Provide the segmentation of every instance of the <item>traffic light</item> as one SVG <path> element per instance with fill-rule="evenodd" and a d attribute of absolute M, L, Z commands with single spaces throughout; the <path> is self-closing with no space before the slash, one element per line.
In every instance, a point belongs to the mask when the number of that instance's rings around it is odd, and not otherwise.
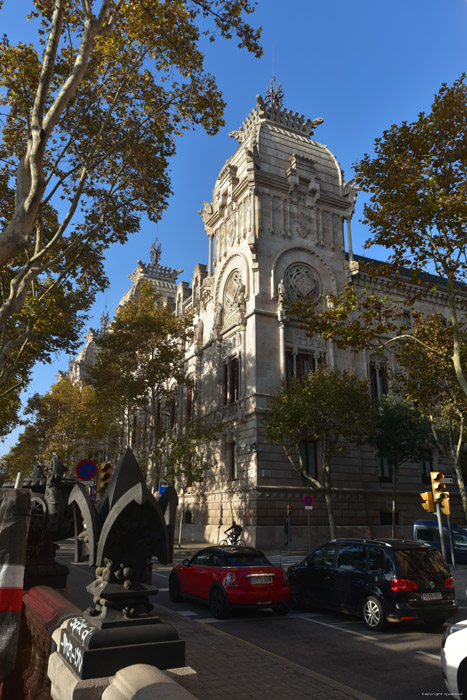
<path fill-rule="evenodd" d="M 449 517 L 450 513 L 450 502 L 449 493 L 446 492 L 442 494 L 443 498 L 440 502 L 441 512 Z"/>
<path fill-rule="evenodd" d="M 446 487 L 443 482 L 444 474 L 440 472 L 430 472 L 432 487 L 433 497 L 435 502 L 437 501 L 441 502 L 443 499 L 443 494 L 445 491 Z"/>
<path fill-rule="evenodd" d="M 433 494 L 432 492 L 419 493 L 422 500 L 421 506 L 425 511 L 433 513 L 435 512 L 435 508 Z"/>
<path fill-rule="evenodd" d="M 287 505 L 287 516 L 293 515 L 292 514 L 292 505 Z"/>
<path fill-rule="evenodd" d="M 112 470 L 113 468 L 111 464 L 107 462 L 101 462 L 98 469 L 97 484 L 97 492 L 101 494 L 105 492 L 112 475 Z"/>

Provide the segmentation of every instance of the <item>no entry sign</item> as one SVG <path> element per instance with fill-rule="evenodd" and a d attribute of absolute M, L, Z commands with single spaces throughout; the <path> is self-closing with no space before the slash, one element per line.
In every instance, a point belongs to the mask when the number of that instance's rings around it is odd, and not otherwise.
<path fill-rule="evenodd" d="M 97 467 L 96 463 L 89 459 L 86 459 L 79 462 L 76 468 L 76 473 L 79 478 L 83 480 L 89 480 L 93 479 L 97 472 Z"/>

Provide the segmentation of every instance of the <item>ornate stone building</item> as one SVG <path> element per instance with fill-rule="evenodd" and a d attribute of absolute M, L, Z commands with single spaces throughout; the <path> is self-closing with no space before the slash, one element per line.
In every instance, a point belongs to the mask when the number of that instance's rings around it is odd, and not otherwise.
<path fill-rule="evenodd" d="M 201 213 L 209 243 L 207 265 L 196 265 L 191 284 L 175 282 L 179 271 L 160 268 L 157 256 L 148 267 L 138 262 L 127 297 L 134 293 L 140 278 L 152 279 L 179 315 L 193 311 L 196 329 L 186 355 L 187 374 L 192 380 L 193 389 L 177 389 L 177 415 L 173 429 L 179 430 L 190 417 L 211 415 L 227 425 L 221 440 L 210 448 L 214 463 L 204 482 L 189 486 L 182 495 L 185 513 L 184 537 L 215 542 L 234 518 L 243 526 L 247 541 L 258 546 L 282 544 L 287 503 L 293 505 L 292 534 L 295 543 L 317 544 L 329 538 L 327 513 L 323 495 L 315 493 L 310 528 L 302 499 L 311 489 L 291 467 L 280 446 L 268 443 L 261 425 L 271 397 L 279 389 L 281 381 L 324 364 L 327 368 L 351 369 L 370 380 L 375 394 L 387 391 L 386 370 L 393 363 L 390 355 L 383 361 L 367 352 L 353 353 L 341 350 L 320 338 L 310 339 L 284 314 L 284 298 L 310 299 L 342 290 L 349 278 L 356 284 L 375 284 L 360 271 L 358 258 L 352 254 L 350 223 L 357 194 L 352 182 L 346 182 L 337 159 L 328 148 L 313 139 L 321 119 L 310 120 L 282 107 L 282 91 L 271 87 L 264 100 L 258 95 L 256 106 L 238 130 L 231 133 L 238 146 L 217 177 L 211 201 L 205 202 Z M 340 535 L 390 535 L 391 477 L 386 467 L 369 448 L 355 449 L 333 464 L 335 491 L 334 498 L 337 529 Z M 422 517 L 419 495 L 429 481 L 430 464 L 406 464 L 399 469 L 398 534 L 409 536 L 412 521 Z M 319 477 L 316 445 L 310 443 L 307 454 L 309 472 Z M 431 311 L 444 309 L 443 292 L 438 290 L 429 302 Z"/>

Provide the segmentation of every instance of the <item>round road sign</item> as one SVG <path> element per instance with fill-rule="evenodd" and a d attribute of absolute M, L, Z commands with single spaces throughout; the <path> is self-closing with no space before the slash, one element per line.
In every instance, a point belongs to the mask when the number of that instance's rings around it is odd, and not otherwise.
<path fill-rule="evenodd" d="M 313 502 L 313 496 L 309 495 L 307 495 L 303 498 L 303 502 L 305 506 L 312 506 Z"/>
<path fill-rule="evenodd" d="M 97 467 L 96 463 L 89 459 L 86 459 L 79 462 L 76 468 L 76 473 L 79 478 L 83 480 L 89 480 L 93 479 L 97 472 Z"/>

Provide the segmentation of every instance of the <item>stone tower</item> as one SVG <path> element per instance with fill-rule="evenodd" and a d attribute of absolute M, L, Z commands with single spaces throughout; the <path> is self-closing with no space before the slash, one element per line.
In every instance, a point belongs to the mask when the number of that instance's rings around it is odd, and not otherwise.
<path fill-rule="evenodd" d="M 256 106 L 239 129 L 230 134 L 238 143 L 238 148 L 222 169 L 215 183 L 212 200 L 205 203 L 201 212 L 209 242 L 209 265 L 196 267 L 190 298 L 184 295 L 183 285 L 179 285 L 177 308 L 179 312 L 191 308 L 196 314 L 197 331 L 187 358 L 189 373 L 194 379 L 196 408 L 202 416 L 214 412 L 228 425 L 216 461 L 215 476 L 204 491 L 204 516 L 212 527 L 233 517 L 250 527 L 257 544 L 264 544 L 284 518 L 285 506 L 293 494 L 306 493 L 306 487 L 286 462 L 281 448 L 268 444 L 261 428 L 262 418 L 272 395 L 279 389 L 282 380 L 323 363 L 332 368 L 336 361 L 331 348 L 321 339 L 310 340 L 286 318 L 283 303 L 285 297 L 308 299 L 342 289 L 348 270 L 344 246 L 344 222 L 352 217 L 356 193 L 352 183 L 346 183 L 337 160 L 327 147 L 313 140 L 314 132 L 323 119 L 310 120 L 282 107 L 282 91 L 271 85 L 265 100 L 258 95 Z"/>

